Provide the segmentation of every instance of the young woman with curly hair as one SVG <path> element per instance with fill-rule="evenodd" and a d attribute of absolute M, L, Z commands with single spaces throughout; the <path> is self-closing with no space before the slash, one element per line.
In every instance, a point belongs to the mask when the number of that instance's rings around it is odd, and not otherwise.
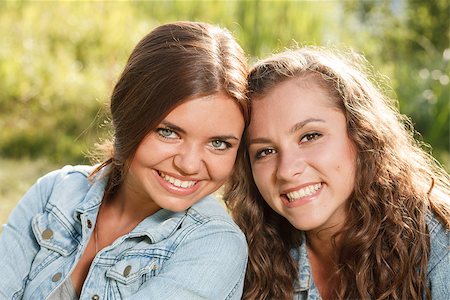
<path fill-rule="evenodd" d="M 372 79 L 363 57 L 352 53 L 342 53 L 310 46 L 277 54 L 256 64 L 249 75 L 250 97 L 252 104 L 251 120 L 246 139 L 248 150 L 241 158 L 239 168 L 225 197 L 236 221 L 246 235 L 249 246 L 249 259 L 244 290 L 244 299 L 421 299 L 425 298 L 450 299 L 450 231 L 450 178 L 443 168 L 424 150 L 415 138 L 411 122 L 397 110 L 394 101 L 385 95 Z"/>

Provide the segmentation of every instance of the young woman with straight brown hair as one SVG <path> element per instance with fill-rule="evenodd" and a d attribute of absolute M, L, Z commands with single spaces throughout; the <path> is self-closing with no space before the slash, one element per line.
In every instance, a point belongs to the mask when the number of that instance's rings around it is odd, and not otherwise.
<path fill-rule="evenodd" d="M 246 239 L 222 207 L 211 194 L 224 184 L 232 173 L 243 130 L 248 119 L 246 92 L 247 65 L 243 51 L 227 30 L 209 24 L 192 22 L 176 22 L 159 26 L 143 38 L 134 49 L 113 91 L 111 99 L 111 111 L 114 134 L 111 143 L 104 145 L 106 159 L 99 166 L 67 166 L 40 178 L 14 209 L 0 237 L 0 296 L 4 299 L 240 299 L 247 258 Z"/>

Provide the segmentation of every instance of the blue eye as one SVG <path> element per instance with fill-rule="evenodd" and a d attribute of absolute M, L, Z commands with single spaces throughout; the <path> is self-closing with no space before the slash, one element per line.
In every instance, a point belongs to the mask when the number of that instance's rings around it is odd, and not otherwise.
<path fill-rule="evenodd" d="M 210 142 L 211 146 L 216 150 L 218 150 L 222 151 L 230 148 L 231 146 L 231 144 L 227 142 L 220 140 L 214 140 Z"/>
<path fill-rule="evenodd" d="M 266 149 L 262 149 L 256 152 L 255 157 L 256 159 L 260 159 L 270 155 L 276 154 L 278 152 L 275 149 L 271 148 L 264 148 Z"/>
<path fill-rule="evenodd" d="M 157 128 L 156 131 L 161 137 L 169 139 L 177 139 L 178 137 L 177 133 L 174 131 L 168 128 Z"/>

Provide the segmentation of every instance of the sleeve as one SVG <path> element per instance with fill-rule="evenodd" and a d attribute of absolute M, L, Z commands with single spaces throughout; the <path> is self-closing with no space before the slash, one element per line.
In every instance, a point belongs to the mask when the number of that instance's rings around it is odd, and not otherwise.
<path fill-rule="evenodd" d="M 450 254 L 448 251 L 447 253 L 440 262 L 436 265 L 434 267 L 429 274 L 429 278 L 432 297 L 432 299 L 450 299 L 450 281 L 449 277 L 450 273 Z"/>
<path fill-rule="evenodd" d="M 247 246 L 244 236 L 238 230 L 228 223 L 217 221 L 209 221 L 208 230 L 202 230 L 202 226 L 197 227 L 179 247 L 168 261 L 164 265 L 157 276 L 147 281 L 147 285 L 135 295 L 135 299 L 215 299 L 241 299 L 247 260 Z"/>
<path fill-rule="evenodd" d="M 450 231 L 444 228 L 441 223 L 436 230 L 436 228 L 430 232 L 431 236 L 430 241 L 431 249 L 430 254 L 428 278 L 432 299 L 450 299 L 450 281 L 449 277 L 450 273 Z"/>
<path fill-rule="evenodd" d="M 5 299 L 20 298 L 23 293 L 30 270 L 31 265 L 36 254 L 39 250 L 39 246 L 35 238 L 31 225 L 31 220 L 35 215 L 44 211 L 47 200 L 51 192 L 55 177 L 55 171 L 39 179 L 37 183 L 32 186 L 19 202 L 10 215 L 7 224 L 3 225 L 2 232 L 0 236 L 0 298 Z"/>

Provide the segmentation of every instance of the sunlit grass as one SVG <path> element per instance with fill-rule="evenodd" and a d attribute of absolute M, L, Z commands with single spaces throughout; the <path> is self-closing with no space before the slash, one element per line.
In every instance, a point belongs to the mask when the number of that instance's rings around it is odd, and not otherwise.
<path fill-rule="evenodd" d="M 58 168 L 54 163 L 50 163 L 44 159 L 36 160 L 16 160 L 0 158 L 0 224 L 6 223 L 8 217 L 14 207 L 24 194 L 39 177 L 52 170 Z M 0 226 L 0 232 L 2 230 Z"/>

